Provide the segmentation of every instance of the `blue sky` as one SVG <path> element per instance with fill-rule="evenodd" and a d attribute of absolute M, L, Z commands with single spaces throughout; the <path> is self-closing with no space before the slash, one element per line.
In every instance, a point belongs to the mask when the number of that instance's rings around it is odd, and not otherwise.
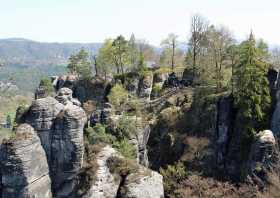
<path fill-rule="evenodd" d="M 189 38 L 189 34 L 190 18 L 192 14 L 199 13 L 208 18 L 210 22 L 216 25 L 224 24 L 231 30 L 238 39 L 245 39 L 252 28 L 257 38 L 262 38 L 270 44 L 280 44 L 280 26 L 278 22 L 280 19 L 280 1 L 274 0 L 204 0 L 0 0 L 0 38 L 18 37 L 22 37 L 39 41 L 56 42 L 102 42 L 105 38 L 112 37 L 122 34 L 128 37 L 133 33 L 136 37 L 145 39 L 155 45 L 159 45 L 162 39 L 172 32 L 180 36 L 180 40 L 185 41 Z"/>

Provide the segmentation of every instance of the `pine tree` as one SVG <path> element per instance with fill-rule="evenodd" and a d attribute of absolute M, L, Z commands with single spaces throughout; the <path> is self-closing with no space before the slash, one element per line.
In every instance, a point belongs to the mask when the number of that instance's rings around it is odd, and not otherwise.
<path fill-rule="evenodd" d="M 255 133 L 267 127 L 268 115 L 269 109 L 271 104 L 271 100 L 269 88 L 269 84 L 268 80 L 266 76 L 268 69 L 268 65 L 261 58 L 259 48 L 256 47 L 256 43 L 253 34 L 251 33 L 249 40 L 242 43 L 240 47 L 240 64 L 236 67 L 235 78 L 236 79 L 235 86 L 234 96 L 236 108 L 238 109 L 237 120 L 241 134 L 241 144 L 249 146 L 253 139 Z"/>
<path fill-rule="evenodd" d="M 11 128 L 12 126 L 12 119 L 9 113 L 6 118 L 6 124 L 7 128 Z"/>
<path fill-rule="evenodd" d="M 89 60 L 89 55 L 83 48 L 76 54 L 71 55 L 69 59 L 69 63 L 67 67 L 72 74 L 78 74 L 79 78 L 85 79 L 87 80 L 91 78 L 92 77 L 91 64 Z"/>

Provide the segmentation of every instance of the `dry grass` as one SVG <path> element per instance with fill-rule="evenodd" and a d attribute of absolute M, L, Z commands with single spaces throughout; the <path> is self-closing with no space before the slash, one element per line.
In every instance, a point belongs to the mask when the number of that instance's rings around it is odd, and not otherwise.
<path fill-rule="evenodd" d="M 8 113 L 11 114 L 15 114 L 16 110 L 19 105 L 23 105 L 30 104 L 32 99 L 30 98 L 32 97 L 20 96 L 22 95 L 18 95 L 14 96 L 0 96 L 0 122 L 2 122 L 6 120 L 6 116 Z"/>
<path fill-rule="evenodd" d="M 205 153 L 205 149 L 208 147 L 210 142 L 208 138 L 202 137 L 201 137 L 190 136 L 185 138 L 184 143 L 186 146 L 186 148 L 182 157 L 181 158 L 182 161 L 193 162 L 191 161 L 197 160 L 201 160 L 201 159 Z"/>
<path fill-rule="evenodd" d="M 77 187 L 78 192 L 77 192 L 79 197 L 86 193 L 91 186 L 94 182 L 96 178 L 96 172 L 98 168 L 98 165 L 96 160 L 96 156 L 101 150 L 104 146 L 105 145 L 91 145 L 87 143 L 85 143 L 85 154 L 84 159 L 83 166 L 78 176 L 79 178 L 79 183 Z"/>
<path fill-rule="evenodd" d="M 191 175 L 179 185 L 177 190 L 175 190 L 174 195 L 173 195 L 169 197 L 174 197 L 201 198 L 254 198 L 258 197 L 258 193 L 256 188 L 253 186 L 251 186 L 244 184 L 240 186 L 237 186 L 228 182 L 224 182 L 216 180 L 212 178 L 209 178 L 197 175 Z"/>
<path fill-rule="evenodd" d="M 266 192 L 260 193 L 259 197 L 268 198 L 279 198 L 280 196 L 280 178 L 278 174 L 274 172 L 269 172 L 268 175 L 268 184 L 269 182 L 267 189 L 264 191 Z"/>

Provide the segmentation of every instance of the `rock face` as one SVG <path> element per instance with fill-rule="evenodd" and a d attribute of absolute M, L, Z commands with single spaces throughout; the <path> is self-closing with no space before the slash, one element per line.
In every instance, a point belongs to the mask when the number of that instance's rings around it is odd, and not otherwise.
<path fill-rule="evenodd" d="M 254 184 L 258 185 L 258 187 L 263 188 L 264 188 L 267 178 L 269 171 L 279 171 L 278 161 L 279 157 L 276 141 L 272 132 L 273 131 L 267 130 L 266 130 L 259 132 L 257 135 L 256 141 L 254 143 L 251 148 L 250 157 L 248 163 L 248 168 L 249 174 L 247 178 L 248 181 Z"/>
<path fill-rule="evenodd" d="M 83 156 L 84 152 L 83 129 L 84 125 L 86 121 L 86 116 L 84 111 L 79 107 L 72 104 L 67 104 L 64 108 L 62 115 L 57 117 L 55 121 L 55 125 L 52 137 L 51 148 L 51 170 L 53 181 L 53 187 L 57 197 L 65 197 L 69 196 L 72 192 L 74 188 L 75 184 L 75 178 L 79 171 L 82 166 Z"/>
<path fill-rule="evenodd" d="M 227 147 L 229 140 L 230 133 L 232 132 L 233 118 L 233 101 L 232 97 L 228 96 L 230 97 L 224 97 L 219 100 L 217 104 L 217 118 L 216 129 L 217 139 L 216 156 L 217 164 L 219 168 L 224 168 L 226 157 Z"/>
<path fill-rule="evenodd" d="M 159 86 L 157 87 L 162 88 L 165 83 L 168 79 L 169 74 L 167 73 L 155 73 L 153 79 L 153 85 L 154 87 Z"/>
<path fill-rule="evenodd" d="M 250 162 L 250 169 L 252 172 L 259 168 L 259 169 L 262 168 L 262 169 L 267 168 L 271 165 L 272 161 L 273 154 L 276 149 L 276 141 L 272 132 L 273 131 L 267 130 L 265 130 L 258 133 L 256 142 L 252 145 L 251 151 Z"/>
<path fill-rule="evenodd" d="M 105 198 L 103 197 L 110 198 L 114 198 L 118 195 L 117 194 L 121 181 L 120 177 L 115 177 L 110 171 L 107 165 L 107 160 L 111 157 L 115 155 L 116 155 L 116 151 L 112 148 L 108 146 L 106 146 L 97 154 L 96 159 L 98 166 L 98 168 L 96 172 L 96 177 L 95 181 L 87 193 L 84 197 L 85 198 Z"/>
<path fill-rule="evenodd" d="M 164 196 L 164 191 L 162 183 L 162 176 L 156 172 L 152 171 L 149 170 L 143 167 L 142 167 L 135 173 L 133 173 L 127 176 L 123 186 L 121 190 L 120 191 L 121 196 L 119 197 L 128 198 L 163 198 Z"/>
<path fill-rule="evenodd" d="M 137 162 L 138 162 L 142 165 L 148 167 L 149 163 L 148 157 L 147 144 L 150 134 L 151 131 L 150 124 L 146 122 L 140 117 L 130 116 L 131 121 L 135 122 L 136 128 L 136 134 L 132 134 L 129 138 L 129 143 L 132 144 L 137 152 Z M 108 103 L 106 103 L 102 109 L 97 109 L 99 110 L 94 111 L 90 118 L 90 125 L 93 126 L 99 123 L 105 124 L 110 127 L 112 131 L 116 130 L 116 125 L 118 121 L 121 117 L 120 115 L 116 115 L 112 108 L 112 106 Z"/>
<path fill-rule="evenodd" d="M 108 164 L 108 159 L 115 156 L 124 160 L 122 156 L 109 146 L 105 147 L 93 157 L 97 164 L 97 169 L 94 176 L 95 179 L 89 187 L 81 186 L 83 184 L 81 173 L 87 168 L 88 164 L 83 167 L 84 157 L 84 145 L 83 134 L 84 126 L 87 120 L 85 112 L 81 107 L 79 101 L 72 98 L 72 90 L 68 88 L 63 87 L 58 90 L 56 98 L 50 97 L 46 97 L 35 100 L 29 108 L 25 110 L 20 119 L 22 124 L 18 126 L 16 133 L 16 137 L 9 140 L 2 144 L 0 148 L 0 165 L 1 187 L 0 189 L 1 197 L 22 198 L 36 197 L 57 198 L 67 197 L 72 198 L 79 196 L 87 198 L 120 197 L 163 197 L 163 187 L 162 176 L 144 167 L 148 165 L 147 150 L 146 146 L 150 133 L 150 125 L 146 124 L 139 117 L 140 124 L 136 123 L 137 132 L 128 139 L 136 147 L 137 153 L 137 160 L 131 162 L 134 167 L 139 167 L 136 172 L 128 172 L 124 177 L 123 172 L 117 172 L 111 173 L 112 169 Z M 110 123 L 114 123 L 121 117 L 113 112 L 110 104 L 104 104 L 98 122 L 102 122 L 111 126 Z"/>
<path fill-rule="evenodd" d="M 124 158 L 112 148 L 109 146 L 105 146 L 97 155 L 97 161 L 98 167 L 96 175 L 96 179 L 94 183 L 84 198 L 112 198 L 116 197 L 129 198 L 163 198 L 164 194 L 162 176 L 159 174 L 144 167 L 140 165 L 135 165 L 139 167 L 133 172 L 124 177 L 116 173 L 111 173 L 108 165 L 107 161 L 110 157 L 114 157 L 122 159 Z"/>
<path fill-rule="evenodd" d="M 50 170 L 50 174 L 52 181 L 52 186 L 55 197 L 68 197 L 75 188 L 76 181 L 75 179 L 82 165 L 84 149 L 83 133 L 83 129 L 86 122 L 86 115 L 84 111 L 81 107 L 77 106 L 77 102 L 73 102 L 72 91 L 68 88 L 61 88 L 58 92 L 56 99 L 49 97 L 34 101 L 29 110 L 26 121 L 32 125 L 37 132 L 41 140 L 44 149 L 47 155 L 48 163 Z"/>
<path fill-rule="evenodd" d="M 148 167 L 149 165 L 148 153 L 147 144 L 150 136 L 151 130 L 151 128 L 149 124 L 147 123 L 143 123 L 137 126 L 137 133 L 135 137 L 133 138 L 137 141 L 133 141 L 137 143 L 136 145 L 137 157 L 138 162 L 142 165 Z"/>
<path fill-rule="evenodd" d="M 8 141 L 1 145 L 0 156 L 1 170 L 0 168 L 1 178 L 1 197 L 6 198 L 18 198 L 41 197 L 52 198 L 51 181 L 49 175 L 49 170 L 46 155 L 41 145 L 41 141 L 31 126 L 27 124 L 23 124 L 18 127 L 16 133 L 16 137 L 13 139 Z"/>
<path fill-rule="evenodd" d="M 273 114 L 271 124 L 271 128 L 274 134 L 278 137 L 280 137 L 280 90 L 278 90 L 276 94 L 277 101 Z"/>
<path fill-rule="evenodd" d="M 47 97 L 47 95 L 46 91 L 43 87 L 39 86 L 35 91 L 35 99 L 38 99 Z"/>
<path fill-rule="evenodd" d="M 47 98 L 38 99 L 33 102 L 26 116 L 26 122 L 33 126 L 41 140 L 43 146 L 48 158 L 48 160 L 50 160 L 52 135 L 54 126 L 54 122 L 58 114 L 63 110 L 64 106 L 64 105 L 58 102 L 58 101 L 51 97 L 47 97 Z"/>
<path fill-rule="evenodd" d="M 140 98 L 144 98 L 148 100 L 150 99 L 151 91 L 152 93 L 153 81 L 153 77 L 152 73 L 146 75 L 141 79 L 139 83 L 139 87 L 138 94 Z"/>
<path fill-rule="evenodd" d="M 140 77 L 138 73 L 133 72 L 129 72 L 127 76 L 127 80 L 125 82 L 125 86 L 127 90 L 131 93 L 136 96 L 137 95 L 140 81 Z"/>

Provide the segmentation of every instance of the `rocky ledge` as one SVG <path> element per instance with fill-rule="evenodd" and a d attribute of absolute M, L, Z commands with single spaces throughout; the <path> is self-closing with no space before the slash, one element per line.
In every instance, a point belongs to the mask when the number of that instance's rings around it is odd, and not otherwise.
<path fill-rule="evenodd" d="M 21 122 L 17 128 L 14 137 L 8 140 L 4 141 L 0 148 L 0 168 L 1 184 L 0 193 L 2 198 L 11 197 L 23 198 L 36 197 L 54 197 L 58 198 L 67 197 L 84 197 L 88 198 L 115 197 L 153 197 L 157 198 L 164 197 L 162 175 L 148 169 L 141 165 L 137 161 L 128 161 L 124 158 L 112 148 L 108 146 L 104 147 L 90 159 L 96 164 L 96 169 L 94 172 L 94 178 L 89 187 L 81 186 L 86 181 L 81 181 L 81 174 L 85 168 L 84 161 L 89 160 L 85 158 L 84 143 L 84 129 L 87 119 L 85 112 L 80 106 L 80 102 L 72 98 L 72 90 L 68 88 L 61 88 L 57 93 L 57 97 L 46 97 L 35 100 L 29 108 L 24 113 L 21 117 Z M 144 130 L 148 133 L 140 138 L 138 147 L 142 149 L 141 158 L 145 159 L 146 154 L 145 147 L 149 132 L 148 128 Z M 78 192 L 86 190 L 83 194 Z"/>

